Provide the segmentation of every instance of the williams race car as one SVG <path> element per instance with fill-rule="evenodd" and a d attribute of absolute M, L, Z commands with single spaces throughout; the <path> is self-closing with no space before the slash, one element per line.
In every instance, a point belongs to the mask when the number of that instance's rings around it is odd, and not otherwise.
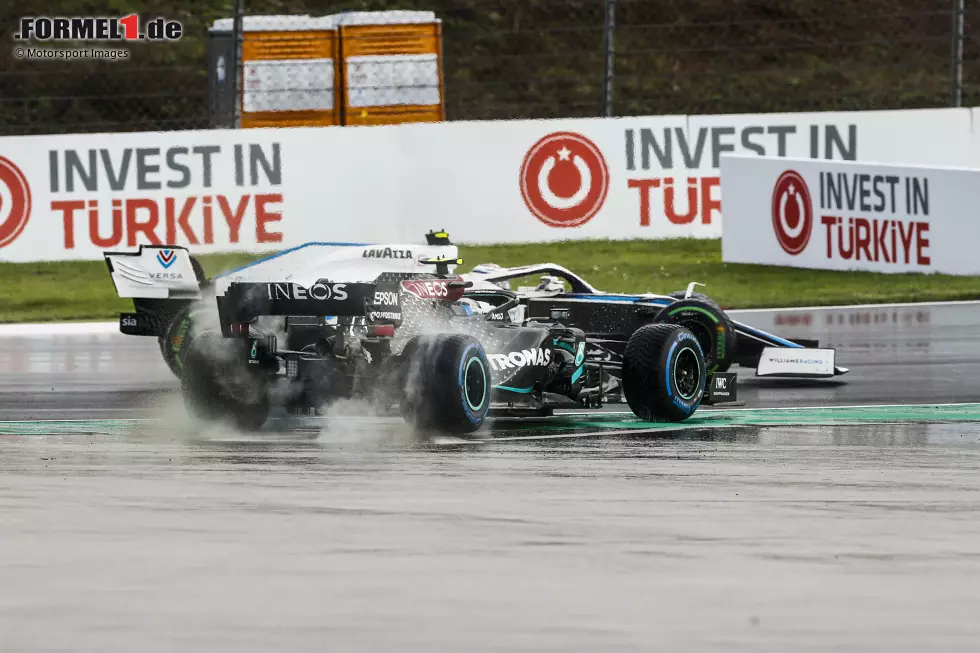
<path fill-rule="evenodd" d="M 442 232 L 427 234 L 427 246 L 308 244 L 208 281 L 187 251 L 177 247 L 142 247 L 135 253 L 106 253 L 106 260 L 120 296 L 134 297 L 135 313 L 122 314 L 119 327 L 125 334 L 158 336 L 166 359 L 181 380 L 186 406 L 201 417 L 229 420 L 245 428 L 259 428 L 275 404 L 306 414 L 338 398 L 358 396 L 399 411 L 417 426 L 459 433 L 477 430 L 491 411 L 548 413 L 556 407 L 594 407 L 608 401 L 625 401 L 640 419 L 682 421 L 702 404 L 736 400 L 736 376 L 724 370 L 736 358 L 734 336 L 717 325 L 743 333 L 714 303 L 700 297 L 645 296 L 631 297 L 600 293 L 572 273 L 553 265 L 506 269 L 480 265 L 468 276 L 455 275 L 458 251 Z M 547 272 L 541 285 L 513 292 L 506 287 L 512 279 Z M 756 331 L 763 349 L 798 350 L 802 346 Z M 805 358 L 782 365 L 814 365 Z M 809 358 L 824 350 L 807 349 Z"/>
<path fill-rule="evenodd" d="M 848 369 L 836 366 L 834 349 L 820 349 L 817 340 L 788 340 L 731 319 L 714 300 L 694 289 L 702 284 L 693 281 L 685 290 L 663 295 L 650 293 L 633 295 L 608 293 L 597 290 L 581 277 L 560 265 L 544 263 L 510 268 L 489 264 L 478 265 L 462 278 L 472 283 L 467 296 L 480 299 L 492 306 L 518 298 L 524 309 L 516 314 L 496 315 L 498 319 L 540 319 L 560 315 L 565 323 L 583 330 L 590 343 L 601 347 L 609 361 L 621 362 L 624 348 L 632 334 L 641 326 L 653 323 L 679 324 L 693 332 L 701 344 L 710 372 L 726 372 L 733 364 L 756 369 L 756 376 L 826 378 L 846 374 Z M 535 286 L 519 287 L 516 292 L 510 289 L 512 280 L 540 276 L 540 282 Z"/>

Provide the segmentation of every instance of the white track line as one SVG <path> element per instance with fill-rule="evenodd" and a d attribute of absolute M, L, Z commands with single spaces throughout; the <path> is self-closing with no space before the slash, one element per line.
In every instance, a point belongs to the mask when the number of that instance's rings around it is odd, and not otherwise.
<path fill-rule="evenodd" d="M 104 422 L 111 422 L 118 423 L 122 422 L 131 423 L 157 423 L 163 420 L 147 418 L 106 418 L 102 419 L 92 418 L 87 419 L 48 419 L 38 420 L 34 419 L 22 420 L 0 420 L 0 425 L 9 424 L 30 424 L 41 423 L 46 424 L 53 423 L 76 424 L 81 423 Z"/>
<path fill-rule="evenodd" d="M 901 303 L 873 304 L 845 305 L 767 308 L 733 309 L 726 311 L 733 314 L 742 313 L 775 312 L 802 311 L 842 310 L 855 309 L 875 309 L 921 307 L 941 306 L 980 305 L 980 300 L 961 300 L 956 301 L 917 302 Z"/>
<path fill-rule="evenodd" d="M 737 408 L 709 409 L 713 413 L 720 413 L 750 411 L 795 411 L 818 410 L 861 409 L 902 408 L 926 408 L 979 406 L 978 402 L 962 402 L 958 403 L 901 404 L 842 405 L 816 406 L 771 407 L 759 408 Z"/>
<path fill-rule="evenodd" d="M 748 407 L 734 408 L 703 408 L 699 414 L 723 414 L 731 412 L 760 411 L 800 411 L 823 410 L 858 409 L 907 408 L 928 408 L 980 406 L 980 402 L 962 402 L 958 403 L 901 404 L 833 405 L 809 406 Z M 556 413 L 554 417 L 590 417 L 613 416 L 630 416 L 634 414 L 630 411 L 601 411 L 599 412 L 578 412 Z M 546 418 L 504 418 L 507 419 L 550 419 Z"/>
<path fill-rule="evenodd" d="M 482 439 L 464 440 L 459 444 L 486 444 L 502 442 L 530 441 L 535 440 L 577 439 L 586 438 L 613 437 L 627 435 L 642 435 L 652 433 L 667 433 L 685 430 L 691 427 L 666 427 L 646 429 L 642 428 L 623 430 L 607 430 L 582 433 L 555 434 L 539 435 L 494 437 Z M 710 428 L 720 428 L 722 425 L 716 425 Z"/>
<path fill-rule="evenodd" d="M 44 337 L 64 335 L 94 335 L 110 333 L 119 333 L 119 322 L 75 322 L 73 323 L 48 323 L 0 324 L 0 337 Z"/>

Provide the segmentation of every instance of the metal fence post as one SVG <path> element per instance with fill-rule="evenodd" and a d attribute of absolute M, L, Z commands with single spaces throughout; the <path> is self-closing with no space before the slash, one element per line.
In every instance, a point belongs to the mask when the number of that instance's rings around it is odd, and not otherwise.
<path fill-rule="evenodd" d="M 234 98 L 233 128 L 241 128 L 241 114 L 243 98 L 243 54 L 242 50 L 243 42 L 243 24 L 245 12 L 245 0 L 235 0 L 234 5 L 233 30 L 234 50 L 233 74 L 235 99 Z"/>
<path fill-rule="evenodd" d="M 963 51 L 965 22 L 964 17 L 964 0 L 953 0 L 951 50 L 950 75 L 950 106 L 957 107 L 962 107 L 963 81 Z"/>
<path fill-rule="evenodd" d="M 615 10 L 616 0 L 604 0 L 604 73 L 603 96 L 603 112 L 606 117 L 614 116 L 613 105 L 614 75 L 614 43 L 615 21 Z"/>

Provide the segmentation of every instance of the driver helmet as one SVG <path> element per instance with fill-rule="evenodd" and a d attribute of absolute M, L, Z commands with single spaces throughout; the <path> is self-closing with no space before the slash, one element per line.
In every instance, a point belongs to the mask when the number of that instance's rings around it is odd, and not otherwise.
<path fill-rule="evenodd" d="M 469 316 L 483 314 L 487 312 L 489 305 L 471 298 L 464 297 L 452 303 L 454 312 L 460 315 L 465 315 Z"/>
<path fill-rule="evenodd" d="M 535 290 L 539 292 L 556 293 L 561 293 L 565 292 L 565 285 L 563 280 L 558 277 L 547 275 L 540 277 L 540 282 Z"/>

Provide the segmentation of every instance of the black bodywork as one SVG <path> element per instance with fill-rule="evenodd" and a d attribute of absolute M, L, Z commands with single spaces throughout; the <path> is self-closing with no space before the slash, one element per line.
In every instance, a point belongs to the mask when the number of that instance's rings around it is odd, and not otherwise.
<path fill-rule="evenodd" d="M 296 412 L 314 412 L 316 408 L 340 397 L 369 396 L 383 403 L 396 404 L 410 379 L 406 379 L 405 349 L 414 339 L 429 334 L 461 333 L 471 336 L 482 344 L 491 368 L 493 414 L 550 414 L 554 408 L 596 408 L 607 402 L 623 402 L 621 377 L 623 340 L 596 336 L 592 323 L 574 324 L 573 310 L 534 301 L 525 302 L 534 309 L 530 318 L 514 323 L 508 312 L 525 301 L 508 290 L 491 291 L 473 290 L 460 278 L 447 275 L 443 263 L 435 275 L 383 275 L 371 283 L 335 283 L 325 279 L 307 288 L 290 283 L 234 283 L 217 300 L 222 336 L 247 339 L 246 363 L 254 369 L 270 370 L 293 385 L 288 405 Z M 734 374 L 719 374 L 720 382 L 709 379 L 703 403 L 732 402 L 737 398 Z M 278 335 L 256 327 L 263 317 L 284 316 Z M 465 297 L 494 305 L 493 311 L 474 314 L 461 299 Z"/>
<path fill-rule="evenodd" d="M 516 268 L 494 276 L 490 281 L 495 282 L 532 274 L 551 275 L 568 285 L 569 291 L 547 296 L 524 296 L 519 299 L 526 308 L 526 318 L 532 320 L 550 320 L 558 316 L 565 323 L 581 329 L 591 345 L 598 346 L 605 350 L 615 359 L 619 360 L 628 339 L 641 326 L 662 319 L 664 309 L 684 298 L 685 292 L 677 292 L 670 295 L 635 295 L 600 293 L 576 276 L 559 266 L 530 266 L 526 271 Z M 725 319 L 729 322 L 735 344 L 732 362 L 746 368 L 755 368 L 765 348 L 773 347 L 796 349 L 820 347 L 819 341 L 807 339 L 786 339 L 731 319 L 726 314 Z M 492 303 L 499 303 L 517 295 L 509 290 L 493 288 L 481 288 L 467 291 L 467 295 Z M 695 296 L 713 304 L 720 314 L 725 312 L 713 302 L 698 292 Z M 846 373 L 846 368 L 836 368 L 836 374 Z"/>

